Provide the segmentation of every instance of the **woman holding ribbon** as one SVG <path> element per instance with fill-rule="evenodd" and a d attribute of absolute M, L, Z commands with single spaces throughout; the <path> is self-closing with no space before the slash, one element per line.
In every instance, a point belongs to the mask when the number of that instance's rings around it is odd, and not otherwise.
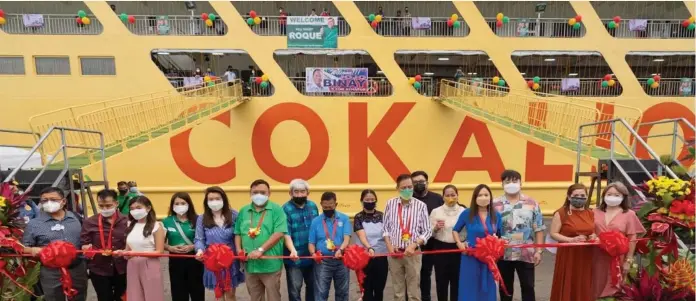
<path fill-rule="evenodd" d="M 235 225 L 238 215 L 237 211 L 230 209 L 228 198 L 225 192 L 220 187 L 214 186 L 206 189 L 204 199 L 204 214 L 198 217 L 196 225 L 195 243 L 196 255 L 199 260 L 203 260 L 203 255 L 205 251 L 210 245 L 220 243 L 228 245 L 232 250 L 236 250 L 234 242 L 234 233 Z M 225 283 L 224 300 L 228 301 L 232 301 L 236 300 L 235 292 L 238 285 L 244 281 L 244 275 L 239 269 L 239 261 L 235 260 L 228 270 L 224 271 L 229 277 L 230 283 Z M 203 277 L 203 285 L 210 290 L 214 290 L 218 283 L 214 272 L 205 269 Z"/>
<path fill-rule="evenodd" d="M 458 248 L 452 236 L 452 231 L 454 226 L 457 222 L 460 214 L 465 210 L 465 207 L 458 204 L 458 189 L 453 185 L 447 185 L 443 190 L 445 204 L 434 209 L 430 215 L 430 220 L 433 230 L 433 250 L 449 250 Z M 459 272 L 452 266 L 459 266 L 461 254 L 455 253 L 445 253 L 434 256 L 434 263 L 436 282 L 437 299 L 439 301 L 458 300 L 458 286 Z"/>
<path fill-rule="evenodd" d="M 365 276 L 363 287 L 364 291 L 362 301 L 382 301 L 388 274 L 388 262 L 387 257 L 374 257 L 375 254 L 383 253 L 387 253 L 386 246 L 383 235 L 383 225 L 384 213 L 376 210 L 377 200 L 377 196 L 374 190 L 366 189 L 361 192 L 361 202 L 363 210 L 355 215 L 354 222 L 354 230 L 360 242 L 368 251 L 371 258 L 367 266 L 364 270 Z"/>
<path fill-rule="evenodd" d="M 165 232 L 163 228 L 156 219 L 155 211 L 150 200 L 144 196 L 139 196 L 131 201 L 130 206 L 130 223 L 127 229 L 126 250 L 141 253 L 152 253 L 159 254 L 163 252 L 164 248 Z M 132 301 L 164 301 L 164 296 L 163 281 L 161 275 L 161 270 L 160 259 L 155 257 L 144 257 L 132 256 L 128 258 L 127 271 L 127 300 Z"/>
<path fill-rule="evenodd" d="M 490 188 L 484 184 L 480 184 L 474 189 L 471 200 L 470 207 L 466 209 L 459 215 L 458 219 L 451 232 L 452 237 L 459 249 L 464 250 L 470 247 L 476 247 L 476 238 L 483 238 L 489 235 L 498 235 L 502 225 L 501 223 L 502 219 L 500 214 L 491 207 L 492 194 Z M 459 274 L 458 301 L 496 301 L 497 295 L 496 283 L 487 265 L 472 256 L 462 253 Z M 461 240 L 460 233 L 466 227 L 466 241 Z"/>
<path fill-rule="evenodd" d="M 594 246 L 580 246 L 564 247 L 560 246 L 557 252 L 550 300 L 559 301 L 589 301 L 594 300 L 592 290 L 592 267 Z M 570 185 L 567 191 L 566 199 L 562 207 L 554 213 L 550 233 L 551 238 L 561 243 L 581 243 L 596 239 L 594 221 L 594 213 L 589 208 L 587 189 L 582 183 Z"/>
<path fill-rule="evenodd" d="M 195 247 L 193 242 L 195 238 L 195 224 L 198 217 L 189 194 L 185 192 L 176 192 L 171 199 L 169 209 L 169 216 L 163 220 L 163 224 L 166 230 L 166 242 L 165 249 L 172 254 L 186 254 L 191 255 L 195 254 Z M 169 271 L 171 286 L 172 301 L 203 301 L 205 298 L 205 290 L 203 284 L 203 272 L 204 268 L 202 263 L 193 258 L 183 258 L 171 257 L 169 260 Z"/>
<path fill-rule="evenodd" d="M 602 197 L 602 202 L 598 208 L 594 209 L 594 220 L 595 232 L 598 234 L 609 231 L 617 231 L 625 235 L 629 240 L 628 252 L 623 259 L 616 262 L 617 267 L 612 266 L 613 258 L 605 251 L 599 248 L 594 248 L 593 275 L 592 285 L 594 294 L 593 299 L 597 299 L 612 296 L 618 292 L 618 285 L 622 282 L 618 272 L 622 276 L 626 275 L 633 262 L 633 256 L 636 246 L 635 240 L 638 235 L 646 232 L 635 212 L 631 210 L 631 206 L 628 189 L 625 185 L 619 182 L 615 182 L 608 185 L 603 192 Z M 613 278 L 619 281 L 614 284 Z M 614 276 L 610 273 L 618 273 Z"/>

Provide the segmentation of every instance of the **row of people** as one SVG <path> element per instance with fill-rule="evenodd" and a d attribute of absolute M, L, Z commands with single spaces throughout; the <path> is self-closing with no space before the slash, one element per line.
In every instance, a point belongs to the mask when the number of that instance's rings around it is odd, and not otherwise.
<path fill-rule="evenodd" d="M 172 300 L 204 300 L 204 289 L 215 289 L 215 274 L 205 269 L 200 261 L 207 247 L 216 243 L 228 244 L 237 254 L 246 253 L 247 262 L 236 262 L 228 271 L 231 289 L 223 295 L 225 300 L 235 300 L 235 288 L 245 282 L 252 300 L 280 300 L 280 276 L 284 266 L 290 300 L 301 300 L 300 291 L 305 284 L 305 300 L 327 300 L 332 281 L 337 300 L 348 300 L 349 272 L 340 260 L 354 230 L 360 244 L 373 256 L 379 253 L 398 253 L 402 256 L 372 257 L 367 267 L 363 300 L 382 300 L 388 272 L 391 274 L 394 292 L 393 300 L 421 300 L 425 290 L 421 291 L 422 278 L 429 278 L 434 264 L 438 300 L 496 300 L 497 290 L 487 266 L 470 256 L 459 254 L 417 255 L 420 250 L 464 249 L 475 246 L 476 238 L 499 234 L 512 245 L 543 242 L 545 228 L 538 202 L 521 192 L 521 174 L 508 169 L 500 176 L 505 194 L 495 199 L 489 186 L 481 184 L 474 189 L 469 207 L 460 204 L 458 189 L 452 185 L 446 185 L 442 196 L 427 189 L 427 174 L 423 172 L 401 175 L 396 179 L 397 197 L 387 200 L 384 213 L 377 210 L 377 194 L 371 190 L 363 190 L 360 201 L 364 209 L 356 215 L 352 224 L 344 213 L 336 211 L 338 201 L 334 193 L 326 192 L 320 197 L 321 215 L 316 204 L 309 200 L 309 184 L 300 178 L 290 183 L 290 201 L 281 206 L 269 201 L 270 185 L 262 179 L 250 184 L 250 203 L 237 211 L 231 208 L 226 194 L 219 186 L 206 189 L 203 204 L 204 212 L 199 216 L 189 195 L 182 192 L 172 195 L 167 218 L 159 223 L 150 199 L 141 195 L 130 200 L 128 216 L 120 212 L 117 192 L 101 190 L 97 196 L 100 213 L 85 220 L 82 226 L 72 212 L 65 211 L 65 195 L 59 188 L 48 188 L 41 193 L 40 205 L 44 214 L 30 221 L 24 235 L 25 252 L 35 255 L 52 240 L 66 240 L 83 249 L 121 250 L 143 252 L 190 254 L 196 258 L 169 258 Z M 88 273 L 100 301 L 120 300 L 125 291 L 129 300 L 164 300 L 164 289 L 153 286 L 162 283 L 160 259 L 144 257 L 125 257 L 116 251 L 112 254 L 98 254 L 88 262 L 80 257 L 69 268 L 79 294 L 74 300 L 85 300 Z M 550 235 L 560 243 L 592 240 L 598 232 L 618 229 L 631 238 L 644 232 L 634 213 L 628 209 L 628 190 L 620 184 L 610 184 L 604 192 L 602 205 L 593 211 L 588 206 L 586 188 L 579 183 L 569 187 L 564 206 L 554 214 Z M 608 284 L 610 278 L 606 269 L 592 269 L 587 260 L 606 263 L 611 259 L 593 247 L 559 248 L 552 291 L 553 300 L 585 300 L 613 294 L 617 290 Z M 534 267 L 541 262 L 542 248 L 511 248 L 498 263 L 505 284 L 512 296 L 514 273 L 519 275 L 523 301 L 534 300 Z M 64 300 L 57 270 L 42 267 L 40 279 L 47 300 Z M 298 259 L 316 253 L 332 256 L 317 263 L 310 259 Z M 291 257 L 285 260 L 259 258 L 280 255 Z M 630 265 L 635 243 L 624 261 Z M 430 271 L 426 271 L 426 261 L 432 261 Z M 501 301 L 513 298 L 500 293 Z M 460 270 L 450 268 L 454 263 L 460 265 Z M 585 281 L 591 276 L 595 281 Z"/>

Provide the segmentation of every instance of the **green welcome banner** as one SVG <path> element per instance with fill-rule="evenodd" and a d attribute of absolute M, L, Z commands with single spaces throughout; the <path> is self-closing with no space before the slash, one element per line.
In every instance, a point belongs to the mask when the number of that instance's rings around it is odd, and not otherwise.
<path fill-rule="evenodd" d="M 338 34 L 338 17 L 309 16 L 289 16 L 287 19 L 287 48 L 337 48 Z"/>

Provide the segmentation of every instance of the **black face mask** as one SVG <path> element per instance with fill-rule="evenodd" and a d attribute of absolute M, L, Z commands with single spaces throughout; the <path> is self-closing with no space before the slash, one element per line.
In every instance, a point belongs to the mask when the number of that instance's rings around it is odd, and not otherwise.
<path fill-rule="evenodd" d="M 426 186 L 425 183 L 416 183 L 414 186 L 414 192 L 421 194 L 422 193 L 426 190 Z"/>
<path fill-rule="evenodd" d="M 369 210 L 374 210 L 376 207 L 376 202 L 363 202 L 363 205 L 364 209 Z"/>
<path fill-rule="evenodd" d="M 128 189 L 119 189 L 119 193 L 122 195 L 126 194 L 128 191 Z"/>
<path fill-rule="evenodd" d="M 331 210 L 323 210 L 323 212 L 324 216 L 328 218 L 332 218 L 333 217 L 335 213 L 335 209 Z"/>
<path fill-rule="evenodd" d="M 292 200 L 295 204 L 300 205 L 304 205 L 307 201 L 307 197 L 292 197 Z"/>

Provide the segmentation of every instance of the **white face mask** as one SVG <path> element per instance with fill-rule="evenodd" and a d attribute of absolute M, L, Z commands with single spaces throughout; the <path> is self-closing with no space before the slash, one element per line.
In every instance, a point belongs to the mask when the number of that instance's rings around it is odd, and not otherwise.
<path fill-rule="evenodd" d="M 213 211 L 218 211 L 222 209 L 223 207 L 223 201 L 221 200 L 208 200 L 208 207 Z"/>
<path fill-rule="evenodd" d="M 173 211 L 178 214 L 181 215 L 182 215 L 186 214 L 189 208 L 189 206 L 187 205 L 174 205 L 173 207 Z"/>
<path fill-rule="evenodd" d="M 520 183 L 516 182 L 512 182 L 514 183 L 509 183 L 504 185 L 504 191 L 508 194 L 515 194 L 519 192 L 521 188 L 521 187 Z"/>
<path fill-rule="evenodd" d="M 623 201 L 623 197 L 617 196 L 606 196 L 604 199 L 604 201 L 607 205 L 612 207 L 621 205 L 621 204 Z"/>
<path fill-rule="evenodd" d="M 261 206 L 265 205 L 268 200 L 268 196 L 261 194 L 253 194 L 251 198 L 252 202 L 257 206 Z"/>
<path fill-rule="evenodd" d="M 113 208 L 109 209 L 105 209 L 100 212 L 102 216 L 106 217 L 110 217 L 116 212 L 116 208 Z"/>
<path fill-rule="evenodd" d="M 60 210 L 61 209 L 61 205 L 60 202 L 50 201 L 48 201 L 42 205 L 43 210 L 48 213 L 54 213 Z"/>
<path fill-rule="evenodd" d="M 131 216 L 136 220 L 140 220 L 144 218 L 148 215 L 148 213 L 146 209 L 135 209 L 130 211 Z"/>

